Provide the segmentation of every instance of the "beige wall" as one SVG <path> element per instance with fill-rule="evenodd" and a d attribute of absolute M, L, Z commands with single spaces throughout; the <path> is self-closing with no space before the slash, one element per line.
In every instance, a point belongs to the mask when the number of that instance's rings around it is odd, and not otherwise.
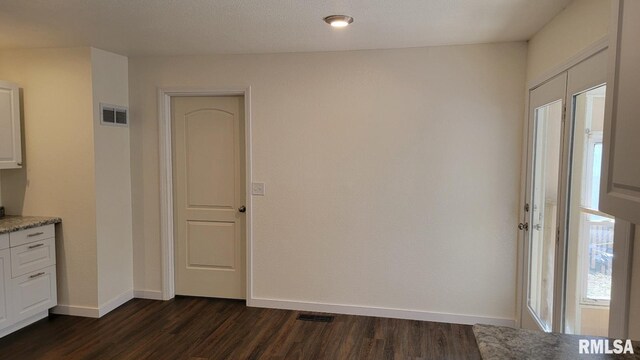
<path fill-rule="evenodd" d="M 128 107 L 128 58 L 97 49 L 91 49 L 93 93 L 96 189 L 96 210 L 98 270 L 98 298 L 100 306 L 124 294 L 132 292 L 133 287 L 132 234 L 129 127 L 106 126 L 100 125 L 100 103 Z"/>
<path fill-rule="evenodd" d="M 534 36 L 529 42 L 527 65 L 527 81 L 537 80 L 555 67 L 562 64 L 598 40 L 607 36 L 610 19 L 611 0 L 575 0 Z"/>
<path fill-rule="evenodd" d="M 161 290 L 158 146 L 157 87 L 180 86 L 203 87 L 252 86 L 253 181 L 266 182 L 267 195 L 253 199 L 253 264 L 254 296 L 258 298 L 393 308 L 514 319 L 515 310 L 515 269 L 520 157 L 524 102 L 526 43 L 501 44 L 372 51 L 292 54 L 130 58 L 129 68 L 132 117 L 131 133 L 134 242 L 134 282 L 136 290 Z"/>
<path fill-rule="evenodd" d="M 25 154 L 23 170 L 2 171 L 2 196 L 7 212 L 11 214 L 60 216 L 64 220 L 57 233 L 58 287 L 59 303 L 81 306 L 95 306 L 97 302 L 96 209 L 92 96 L 91 78 L 92 74 L 90 49 L 86 48 L 63 49 L 0 51 L 0 78 L 18 83 L 23 90 Z"/>
<path fill-rule="evenodd" d="M 57 234 L 58 300 L 66 311 L 78 309 L 84 313 L 97 315 L 97 309 L 120 295 L 132 293 L 133 284 L 129 128 L 100 126 L 99 102 L 128 106 L 128 58 L 96 49 L 84 48 L 67 49 L 4 51 L 0 53 L 0 78 L 18 83 L 23 90 L 24 111 L 25 167 L 20 170 L 2 171 L 2 185 L 3 201 L 8 213 L 24 215 L 49 215 L 62 217 L 63 221 Z"/>

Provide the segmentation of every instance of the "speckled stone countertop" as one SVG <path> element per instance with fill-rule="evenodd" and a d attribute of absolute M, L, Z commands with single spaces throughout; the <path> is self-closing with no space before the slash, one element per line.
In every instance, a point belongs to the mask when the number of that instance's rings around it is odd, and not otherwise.
<path fill-rule="evenodd" d="M 495 359 L 568 359 L 640 359 L 640 344 L 633 341 L 634 354 L 622 354 L 618 355 L 612 354 L 579 354 L 579 339 L 604 339 L 596 337 L 550 333 L 532 330 L 516 329 L 508 327 L 487 325 L 474 325 L 473 329 L 480 352 L 484 360 Z M 609 339 L 609 348 L 613 350 L 613 342 Z"/>
<path fill-rule="evenodd" d="M 14 216 L 8 215 L 0 219 L 0 234 L 22 230 L 45 225 L 54 224 L 60 223 L 62 220 L 57 217 L 47 217 L 25 216 Z"/>

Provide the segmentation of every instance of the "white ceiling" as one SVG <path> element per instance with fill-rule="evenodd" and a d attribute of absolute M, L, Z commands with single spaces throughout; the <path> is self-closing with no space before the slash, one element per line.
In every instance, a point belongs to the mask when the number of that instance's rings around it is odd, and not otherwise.
<path fill-rule="evenodd" d="M 283 0 L 0 0 L 0 48 L 92 46 L 130 56 L 157 55 L 287 52 L 398 48 L 451 44 L 463 44 L 527 40 L 572 0 Z M 332 14 L 345 14 L 355 17 L 355 23 L 345 29 L 334 29 L 322 22 L 323 17 Z"/>

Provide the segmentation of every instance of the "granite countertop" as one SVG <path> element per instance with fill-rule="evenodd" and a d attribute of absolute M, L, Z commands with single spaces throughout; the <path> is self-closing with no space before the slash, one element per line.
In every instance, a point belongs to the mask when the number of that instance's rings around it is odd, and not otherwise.
<path fill-rule="evenodd" d="M 62 222 L 61 218 L 55 217 L 47 217 L 25 216 L 16 216 L 8 215 L 0 219 L 0 234 L 22 230 L 45 225 L 56 224 Z"/>
<path fill-rule="evenodd" d="M 516 329 L 509 327 L 477 324 L 473 326 L 473 331 L 483 359 L 612 359 L 640 359 L 640 344 L 633 342 L 634 354 L 579 354 L 579 339 L 606 339 L 599 337 L 550 333 L 532 330 Z M 609 339 L 609 348 L 613 349 L 613 341 Z"/>

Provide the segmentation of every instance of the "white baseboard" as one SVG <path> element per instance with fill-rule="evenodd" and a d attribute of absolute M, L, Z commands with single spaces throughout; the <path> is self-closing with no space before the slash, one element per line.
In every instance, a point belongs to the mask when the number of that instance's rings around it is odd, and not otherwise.
<path fill-rule="evenodd" d="M 163 295 L 161 291 L 151 290 L 134 290 L 134 297 L 137 298 L 153 300 L 163 300 Z"/>
<path fill-rule="evenodd" d="M 99 318 L 99 308 L 95 307 L 78 306 L 72 305 L 59 304 L 50 311 L 56 314 L 62 315 L 77 316 L 84 317 Z"/>
<path fill-rule="evenodd" d="M 126 291 L 114 298 L 101 305 L 99 309 L 99 317 L 103 316 L 122 305 L 132 299 L 133 299 L 134 295 L 133 290 L 131 289 Z"/>
<path fill-rule="evenodd" d="M 393 318 L 426 321 L 473 325 L 476 323 L 515 327 L 515 319 L 488 317 L 471 315 L 455 314 L 402 309 L 335 304 L 281 300 L 258 298 L 247 299 L 247 306 L 291 310 L 317 312 L 341 314 Z"/>
<path fill-rule="evenodd" d="M 100 307 L 93 307 L 59 304 L 51 310 L 55 314 L 95 318 L 100 318 L 133 298 L 133 290 L 128 290 L 123 293 L 101 305 Z"/>

